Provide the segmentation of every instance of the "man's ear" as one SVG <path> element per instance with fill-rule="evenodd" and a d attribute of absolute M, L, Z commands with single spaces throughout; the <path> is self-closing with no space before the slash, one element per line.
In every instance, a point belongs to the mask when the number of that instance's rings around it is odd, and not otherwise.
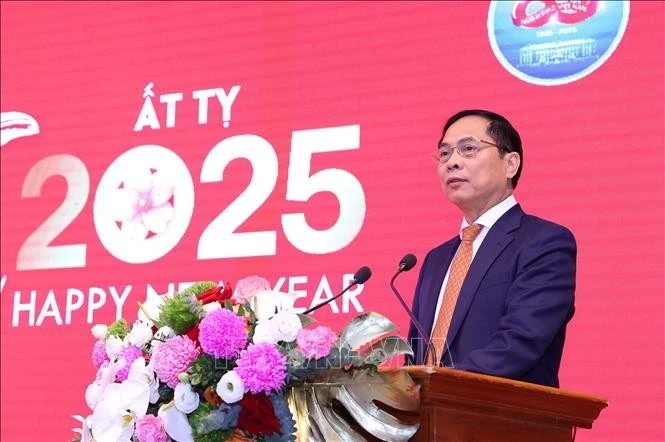
<path fill-rule="evenodd" d="M 519 168 L 521 162 L 519 154 L 516 152 L 507 152 L 506 155 L 506 170 L 508 179 L 512 179 L 516 174 Z"/>

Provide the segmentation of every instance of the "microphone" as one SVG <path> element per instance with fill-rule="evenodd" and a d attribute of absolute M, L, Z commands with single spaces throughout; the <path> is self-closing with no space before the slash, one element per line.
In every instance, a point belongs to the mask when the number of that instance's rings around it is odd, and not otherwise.
<path fill-rule="evenodd" d="M 363 284 L 371 277 L 372 273 L 370 268 L 366 266 L 362 266 L 354 275 L 353 278 L 348 286 L 341 292 L 335 296 L 323 302 L 318 304 L 303 312 L 303 314 L 308 314 L 313 312 L 333 301 L 341 296 L 345 293 L 351 288 L 358 284 Z"/>
<path fill-rule="evenodd" d="M 402 259 L 399 264 L 399 272 L 398 274 L 404 271 L 408 271 L 412 269 L 416 264 L 417 263 L 417 259 L 415 255 L 413 254 L 406 254 Z"/>
<path fill-rule="evenodd" d="M 421 325 L 402 297 L 394 286 L 394 282 L 401 273 L 411 270 L 417 264 L 417 259 L 415 255 L 409 253 L 402 258 L 397 271 L 390 281 L 390 286 L 400 302 L 403 308 L 409 316 L 420 337 L 423 341 L 427 349 L 423 357 L 422 361 L 428 360 L 427 359 L 428 352 L 431 352 L 433 361 L 438 361 L 436 357 L 436 350 L 435 350 Z M 417 355 L 414 355 L 417 361 L 418 360 Z"/>

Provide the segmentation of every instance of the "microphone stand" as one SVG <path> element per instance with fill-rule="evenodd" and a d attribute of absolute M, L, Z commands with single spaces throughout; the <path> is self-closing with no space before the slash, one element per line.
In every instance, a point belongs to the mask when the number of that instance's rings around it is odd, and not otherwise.
<path fill-rule="evenodd" d="M 358 284 L 358 283 L 355 279 L 351 281 L 351 282 L 342 292 L 335 296 L 310 308 L 302 313 L 302 314 L 306 315 L 320 308 L 337 299 L 345 293 L 351 288 Z"/>
<path fill-rule="evenodd" d="M 426 345 L 426 351 L 422 361 L 425 362 L 429 353 L 432 353 L 432 361 L 434 362 L 435 366 L 438 365 L 438 360 L 436 357 L 436 351 L 427 336 L 419 322 L 395 287 L 394 282 L 399 275 L 404 271 L 405 266 L 401 264 L 397 272 L 390 281 L 390 286 L 405 310 L 408 314 L 420 337 Z"/>
<path fill-rule="evenodd" d="M 333 297 L 325 301 L 318 304 L 302 313 L 306 315 L 320 308 L 337 299 L 345 293 L 351 288 L 357 285 L 366 283 L 372 274 L 370 267 L 362 266 L 353 276 L 353 278 L 349 285 L 340 293 Z"/>

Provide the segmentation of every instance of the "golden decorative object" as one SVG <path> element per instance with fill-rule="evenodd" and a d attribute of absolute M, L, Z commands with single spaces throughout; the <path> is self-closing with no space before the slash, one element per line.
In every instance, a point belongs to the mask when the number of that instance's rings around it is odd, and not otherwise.
<path fill-rule="evenodd" d="M 399 337 L 391 336 L 377 339 L 384 335 L 396 331 L 396 327 L 386 318 L 376 313 L 366 313 L 352 320 L 339 335 L 341 353 L 348 351 L 352 356 L 352 363 L 347 367 L 335 367 L 320 371 L 311 379 L 293 384 L 286 394 L 286 398 L 296 423 L 297 440 L 303 442 L 350 441 L 355 442 L 367 440 L 361 433 L 353 429 L 360 427 L 375 438 L 386 441 L 408 441 L 418 429 L 418 424 L 405 424 L 376 405 L 376 401 L 398 410 L 416 412 L 419 407 L 419 388 L 405 370 L 379 371 L 367 367 L 368 364 L 377 366 L 386 360 L 398 355 L 413 354 L 409 344 Z"/>

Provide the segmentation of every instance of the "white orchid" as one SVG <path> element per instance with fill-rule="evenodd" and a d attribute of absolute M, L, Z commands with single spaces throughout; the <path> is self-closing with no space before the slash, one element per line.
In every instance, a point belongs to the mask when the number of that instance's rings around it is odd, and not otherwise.
<path fill-rule="evenodd" d="M 80 442 L 94 442 L 92 438 L 91 428 L 92 422 L 92 415 L 85 418 L 79 415 L 73 415 L 72 417 L 81 423 L 81 428 L 74 428 L 73 432 L 80 434 Z"/>
<path fill-rule="evenodd" d="M 106 364 L 100 368 L 96 381 L 86 389 L 86 400 L 93 410 L 92 416 L 87 419 L 81 431 L 83 436 L 86 428 L 90 430 L 92 439 L 97 442 L 130 442 L 134 431 L 134 423 L 147 412 L 148 402 L 155 403 L 159 399 L 158 388 L 159 382 L 155 376 L 152 365 L 146 365 L 144 358 L 137 358 L 129 368 L 127 380 L 121 383 L 114 383 L 117 372 L 126 366 L 124 359 Z"/>
<path fill-rule="evenodd" d="M 154 369 L 154 356 L 156 350 L 153 353 L 153 357 L 147 365 L 144 358 L 137 358 L 130 367 L 127 379 L 138 380 L 148 384 L 149 392 L 149 403 L 156 403 L 159 399 L 159 380 L 155 374 Z"/>
<path fill-rule="evenodd" d="M 194 442 L 192 430 L 187 418 L 187 415 L 177 408 L 173 401 L 168 404 L 161 406 L 158 412 L 158 415 L 162 420 L 166 432 L 170 438 L 180 442 Z"/>
<path fill-rule="evenodd" d="M 96 406 L 101 398 L 103 393 L 103 388 L 99 382 L 94 382 L 89 384 L 85 392 L 85 400 L 88 406 L 93 410 Z"/>
<path fill-rule="evenodd" d="M 145 415 L 148 408 L 150 392 L 149 385 L 145 380 L 133 379 L 127 379 L 126 381 L 109 385 L 106 389 L 102 398 L 93 411 L 92 420 L 92 435 L 97 442 L 114 441 L 130 441 L 133 434 L 136 420 Z"/>
<path fill-rule="evenodd" d="M 244 385 L 242 380 L 236 372 L 232 370 L 224 374 L 221 378 L 216 387 L 216 392 L 225 403 L 234 403 L 242 399 L 244 395 Z"/>
<path fill-rule="evenodd" d="M 120 361 L 106 362 L 98 370 L 96 380 L 87 387 L 85 394 L 86 402 L 90 408 L 94 410 L 104 393 L 107 387 L 115 381 L 116 374 L 126 366 L 125 359 L 118 360 Z"/>

